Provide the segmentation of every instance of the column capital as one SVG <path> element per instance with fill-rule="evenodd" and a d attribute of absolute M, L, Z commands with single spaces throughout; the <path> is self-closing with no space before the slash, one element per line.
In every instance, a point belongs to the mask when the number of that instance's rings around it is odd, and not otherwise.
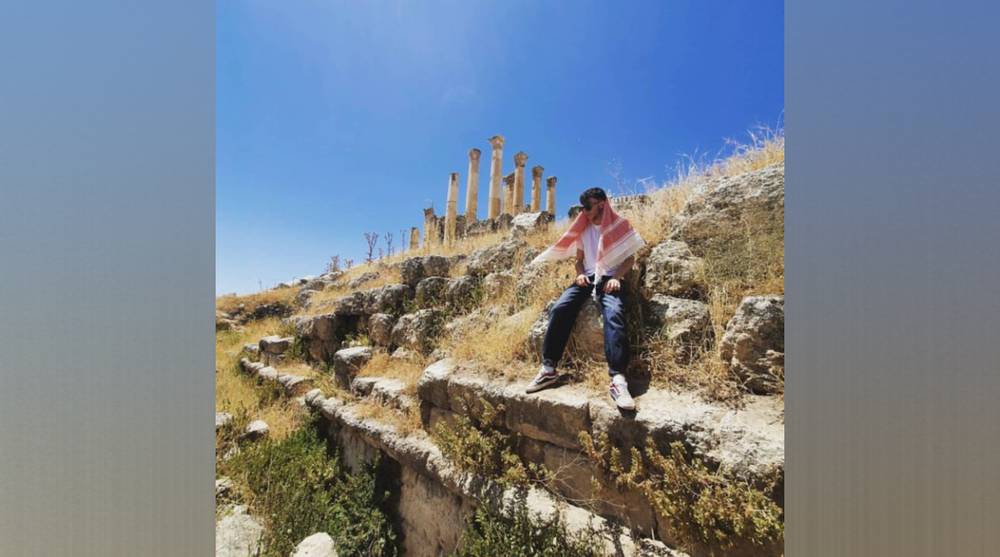
<path fill-rule="evenodd" d="M 500 135 L 496 135 L 488 139 L 494 150 L 503 148 L 504 144 L 504 137 Z"/>
<path fill-rule="evenodd" d="M 546 184 L 547 182 L 547 187 L 552 188 L 556 187 L 555 186 L 557 181 L 557 177 L 556 176 L 552 176 L 548 178 L 547 177 Z"/>
<path fill-rule="evenodd" d="M 481 155 L 481 151 L 477 148 L 472 148 L 469 152 L 469 159 L 474 162 L 479 161 Z"/>
<path fill-rule="evenodd" d="M 457 181 L 459 176 L 459 172 L 453 172 L 449 174 L 449 177 L 450 181 L 458 182 Z"/>
<path fill-rule="evenodd" d="M 534 166 L 532 169 L 532 174 L 533 178 L 538 179 L 542 177 L 544 170 L 543 166 L 537 165 L 539 166 Z"/>
<path fill-rule="evenodd" d="M 503 177 L 503 180 L 506 185 L 512 186 L 514 183 L 515 177 L 515 173 L 511 173 Z"/>
<path fill-rule="evenodd" d="M 517 167 L 524 167 L 526 162 L 528 158 L 528 155 L 522 151 L 520 151 L 514 155 L 514 162 Z"/>

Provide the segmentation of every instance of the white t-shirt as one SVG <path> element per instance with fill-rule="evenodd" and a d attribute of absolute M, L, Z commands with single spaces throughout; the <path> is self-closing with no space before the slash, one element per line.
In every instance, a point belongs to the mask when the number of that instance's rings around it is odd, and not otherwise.
<path fill-rule="evenodd" d="M 600 227 L 590 222 L 577 241 L 577 249 L 582 249 L 584 252 L 584 272 L 588 275 L 594 274 L 596 265 L 599 240 L 600 236 Z M 613 275 L 618 271 L 618 267 L 610 270 L 605 270 L 604 275 L 607 276 Z"/>

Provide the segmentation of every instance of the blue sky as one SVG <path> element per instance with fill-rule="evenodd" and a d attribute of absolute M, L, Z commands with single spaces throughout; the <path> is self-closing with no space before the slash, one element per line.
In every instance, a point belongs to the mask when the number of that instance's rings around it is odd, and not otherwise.
<path fill-rule="evenodd" d="M 320 273 L 331 255 L 363 260 L 365 231 L 392 232 L 398 247 L 400 230 L 422 225 L 422 209 L 430 204 L 443 213 L 449 172 L 460 172 L 460 208 L 464 207 L 468 149 L 481 149 L 479 217 L 485 217 L 491 135 L 505 135 L 504 174 L 513 170 L 513 154 L 520 150 L 529 154 L 527 166 L 543 165 L 547 176 L 558 176 L 557 206 L 561 215 L 587 186 L 614 187 L 613 169 L 628 180 L 667 178 L 682 155 L 719 151 L 727 138 L 742 139 L 755 124 L 777 124 L 783 112 L 783 4 L 779 1 L 743 2 L 328 2 L 218 1 L 217 6 L 217 102 L 216 293 L 251 292 L 297 276 Z"/>

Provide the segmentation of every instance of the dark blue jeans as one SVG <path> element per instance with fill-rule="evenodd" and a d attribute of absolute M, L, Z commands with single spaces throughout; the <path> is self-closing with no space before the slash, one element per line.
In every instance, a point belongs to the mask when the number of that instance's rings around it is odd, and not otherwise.
<path fill-rule="evenodd" d="M 556 367 L 563 354 L 577 317 L 583 305 L 592 295 L 594 286 L 579 287 L 575 283 L 564 291 L 550 311 L 550 321 L 543 342 L 543 364 Z M 604 322 L 604 336 L 605 354 L 610 372 L 625 373 L 630 359 L 629 347 L 626 332 L 623 299 L 626 287 L 624 281 L 620 281 L 622 288 L 614 293 L 604 293 L 603 286 L 610 277 L 602 277 L 601 282 L 597 285 L 598 293 L 597 299 L 601 306 Z M 588 277 L 593 282 L 593 274 Z"/>

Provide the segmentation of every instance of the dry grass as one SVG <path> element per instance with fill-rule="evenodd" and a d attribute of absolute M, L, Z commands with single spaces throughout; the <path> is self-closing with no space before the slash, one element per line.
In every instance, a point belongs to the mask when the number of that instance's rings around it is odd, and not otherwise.
<path fill-rule="evenodd" d="M 221 296 L 216 299 L 216 309 L 230 314 L 237 310 L 240 305 L 244 305 L 244 313 L 251 313 L 256 307 L 273 303 L 282 303 L 291 306 L 298 291 L 298 288 L 289 288 L 275 288 L 251 294 L 239 296 L 235 295 L 227 295 Z"/>
<path fill-rule="evenodd" d="M 262 337 L 281 332 L 282 326 L 278 317 L 249 322 L 241 331 L 221 331 L 216 333 L 216 381 L 215 390 L 216 410 L 229 412 L 235 416 L 246 414 L 251 419 L 262 419 L 268 424 L 271 438 L 282 439 L 301 424 L 306 415 L 295 401 L 282 396 L 273 388 L 262 388 L 258 380 L 241 372 L 238 364 L 244 344 L 257 341 Z M 290 364 L 282 368 L 292 368 L 302 375 L 301 368 Z"/>
<path fill-rule="evenodd" d="M 428 357 L 415 354 L 413 359 L 393 359 L 384 352 L 376 352 L 368 362 L 357 373 L 357 377 L 373 377 L 397 379 L 407 385 L 407 394 L 415 394 L 416 385 L 424 369 L 431 363 Z"/>
<path fill-rule="evenodd" d="M 352 408 L 358 418 L 365 420 L 375 420 L 386 424 L 395 429 L 397 433 L 407 436 L 423 431 L 419 408 L 413 408 L 402 410 L 379 404 L 374 401 L 366 399 L 355 403 Z"/>

